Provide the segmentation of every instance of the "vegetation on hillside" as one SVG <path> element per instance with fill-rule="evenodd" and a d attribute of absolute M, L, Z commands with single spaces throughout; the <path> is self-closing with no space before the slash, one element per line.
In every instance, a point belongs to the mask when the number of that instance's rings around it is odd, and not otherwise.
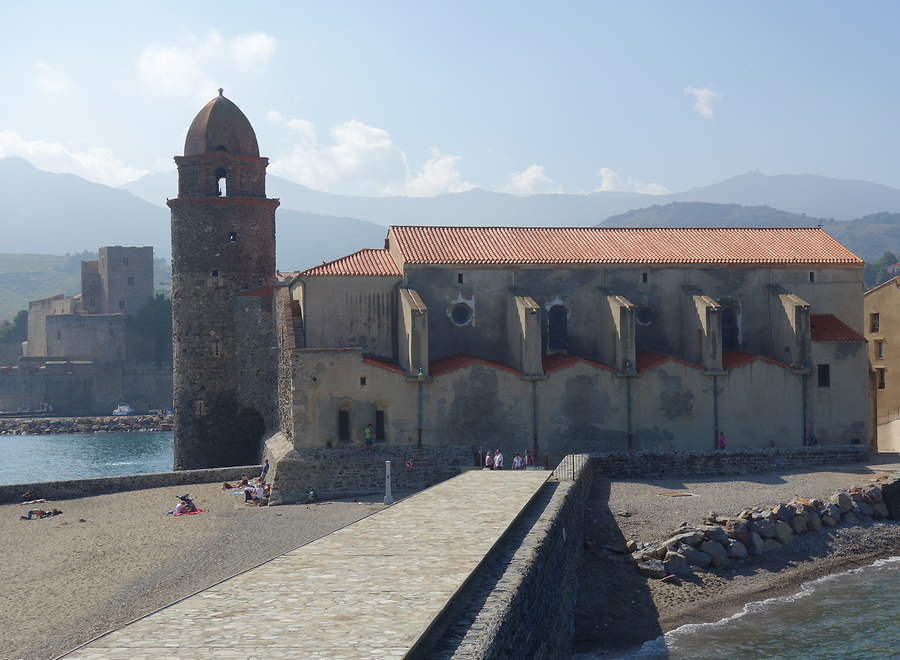
<path fill-rule="evenodd" d="M 129 360 L 167 362 L 172 360 L 173 337 L 172 332 L 172 301 L 163 294 L 156 294 L 133 316 L 126 317 L 126 337 L 127 345 L 126 352 Z"/>
<path fill-rule="evenodd" d="M 866 289 L 870 289 L 883 283 L 892 277 L 887 270 L 889 266 L 898 263 L 896 255 L 892 252 L 888 251 L 876 262 L 866 263 L 864 270 L 864 284 Z"/>
<path fill-rule="evenodd" d="M 16 314 L 12 321 L 3 321 L 0 325 L 0 343 L 20 343 L 27 340 L 27 325 L 28 311 L 23 309 Z"/>

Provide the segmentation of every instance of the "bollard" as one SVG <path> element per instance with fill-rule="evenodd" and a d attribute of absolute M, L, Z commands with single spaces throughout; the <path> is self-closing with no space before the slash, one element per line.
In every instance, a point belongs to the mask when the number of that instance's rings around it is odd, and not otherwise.
<path fill-rule="evenodd" d="M 391 461 L 385 461 L 385 489 L 384 506 L 392 505 L 393 501 L 391 494 Z"/>

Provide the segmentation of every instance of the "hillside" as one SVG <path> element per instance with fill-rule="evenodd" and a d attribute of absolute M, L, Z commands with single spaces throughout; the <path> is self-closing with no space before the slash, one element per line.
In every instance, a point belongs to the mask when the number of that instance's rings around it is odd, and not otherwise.
<path fill-rule="evenodd" d="M 70 258 L 65 256 L 26 254 L 0 254 L 0 321 L 11 320 L 18 311 L 28 308 L 28 301 L 59 294 L 74 295 L 81 292 L 80 262 L 78 271 L 73 271 L 68 268 Z"/>

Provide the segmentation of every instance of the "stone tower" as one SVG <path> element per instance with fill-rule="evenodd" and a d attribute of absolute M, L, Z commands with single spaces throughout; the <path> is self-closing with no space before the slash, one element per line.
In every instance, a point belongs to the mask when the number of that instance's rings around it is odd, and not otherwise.
<path fill-rule="evenodd" d="M 174 366 L 175 470 L 251 464 L 260 460 L 262 434 L 273 412 L 259 409 L 266 406 L 266 396 L 255 390 L 246 365 L 269 351 L 253 345 L 254 322 L 248 322 L 246 301 L 256 296 L 256 306 L 265 305 L 265 294 L 271 295 L 275 285 L 275 212 L 279 200 L 266 198 L 265 177 L 268 159 L 260 156 L 254 129 L 242 111 L 220 91 L 197 115 L 188 130 L 183 156 L 175 157 L 179 182 L 178 197 L 167 202 L 171 210 Z M 270 365 L 256 364 L 256 376 Z M 256 327 L 264 314 L 256 313 Z"/>

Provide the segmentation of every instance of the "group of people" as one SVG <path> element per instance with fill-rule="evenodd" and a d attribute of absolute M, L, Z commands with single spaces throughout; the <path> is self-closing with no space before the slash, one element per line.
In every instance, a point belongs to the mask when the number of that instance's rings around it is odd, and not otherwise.
<path fill-rule="evenodd" d="M 494 452 L 487 451 L 485 457 L 484 465 L 485 469 L 495 470 L 504 469 L 504 456 L 499 448 Z M 524 457 L 520 456 L 520 452 L 516 452 L 512 464 L 512 470 L 518 470 L 534 467 L 534 461 L 532 456 L 528 450 L 525 450 Z"/>
<path fill-rule="evenodd" d="M 25 520 L 40 519 L 57 515 L 61 515 L 62 511 L 55 508 L 54 509 L 47 511 L 40 509 L 33 509 L 28 511 L 26 515 L 19 516 L 21 520 Z"/>
<path fill-rule="evenodd" d="M 240 492 L 244 493 L 246 503 L 258 505 L 263 505 L 264 501 L 270 494 L 270 485 L 265 481 L 269 470 L 269 462 L 267 459 L 261 469 L 261 472 L 254 484 L 249 481 L 245 473 L 242 473 L 239 482 L 233 485 L 228 482 L 223 483 L 222 490 L 233 490 L 235 493 Z"/>

